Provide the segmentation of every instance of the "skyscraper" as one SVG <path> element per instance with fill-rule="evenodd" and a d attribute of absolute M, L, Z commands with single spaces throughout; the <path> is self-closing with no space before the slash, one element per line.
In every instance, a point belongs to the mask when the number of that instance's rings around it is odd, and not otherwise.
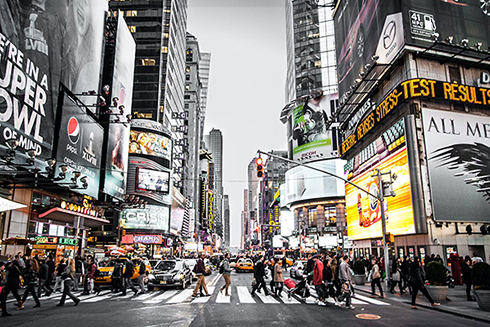
<path fill-rule="evenodd" d="M 205 136 L 205 143 L 207 148 L 211 154 L 213 161 L 214 165 L 215 183 L 214 187 L 215 211 L 215 225 L 216 231 L 218 235 L 223 236 L 222 214 L 223 212 L 223 186 L 222 182 L 223 164 L 223 139 L 221 131 L 213 128 L 208 135 Z"/>
<path fill-rule="evenodd" d="M 225 247 L 229 248 L 230 246 L 230 212 L 229 199 L 229 195 L 225 194 L 223 198 L 223 218 L 224 232 L 223 230 L 224 237 L 224 241 L 223 243 Z"/>

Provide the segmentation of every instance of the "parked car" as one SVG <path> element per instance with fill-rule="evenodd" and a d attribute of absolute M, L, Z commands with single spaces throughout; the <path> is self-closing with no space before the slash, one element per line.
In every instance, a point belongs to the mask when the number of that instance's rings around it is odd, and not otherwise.
<path fill-rule="evenodd" d="M 239 259 L 237 263 L 235 268 L 236 272 L 240 272 L 245 271 L 253 272 L 254 265 L 251 259 Z"/>
<path fill-rule="evenodd" d="M 290 277 L 296 279 L 301 279 L 303 275 L 303 272 L 306 267 L 307 261 L 299 260 L 295 262 L 290 269 Z"/>
<path fill-rule="evenodd" d="M 186 261 L 180 260 L 163 260 L 159 262 L 148 276 L 148 289 L 151 290 L 157 287 L 169 287 L 176 286 L 185 289 L 187 285 L 192 284 L 192 275 L 191 270 L 189 266 Z"/>
<path fill-rule="evenodd" d="M 112 259 L 106 262 L 101 262 L 98 268 L 100 275 L 93 282 L 100 284 L 104 284 L 111 283 L 112 279 L 112 275 L 116 261 L 116 259 Z M 133 275 L 131 279 L 134 280 L 139 277 L 139 267 L 140 263 L 138 258 L 133 258 L 132 261 L 135 267 Z M 151 267 L 149 262 L 145 260 L 146 270 L 149 274 L 151 271 Z M 121 259 L 123 266 L 123 274 L 125 271 L 125 262 L 127 258 L 121 257 Z"/>

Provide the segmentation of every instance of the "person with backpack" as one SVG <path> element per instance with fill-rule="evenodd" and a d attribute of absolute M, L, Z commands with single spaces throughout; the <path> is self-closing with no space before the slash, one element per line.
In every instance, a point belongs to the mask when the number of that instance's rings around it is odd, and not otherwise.
<path fill-rule="evenodd" d="M 147 277 L 146 266 L 146 265 L 143 259 L 141 257 L 139 260 L 140 265 L 139 266 L 139 272 L 138 283 L 140 287 L 140 293 L 138 294 L 144 294 L 145 292 L 145 278 Z"/>
<path fill-rule="evenodd" d="M 220 292 L 222 293 L 223 290 L 225 290 L 225 296 L 230 296 L 228 290 L 231 283 L 231 270 L 229 261 L 230 255 L 229 253 L 226 253 L 223 261 L 220 266 L 220 274 L 222 274 L 225 281 L 225 286 L 221 287 Z"/>
<path fill-rule="evenodd" d="M 122 276 L 123 266 L 120 258 L 117 258 L 115 262 L 114 269 L 113 268 L 111 287 L 112 285 L 112 293 L 116 293 L 123 289 L 122 288 Z"/>
<path fill-rule="evenodd" d="M 63 281 L 64 285 L 64 289 L 63 294 L 57 306 L 63 306 L 65 302 L 67 296 L 69 296 L 75 304 L 76 307 L 80 301 L 71 291 L 72 286 L 73 287 L 75 275 L 75 264 L 74 259 L 70 258 L 67 264 L 65 269 L 62 274 L 61 278 Z"/>
<path fill-rule="evenodd" d="M 252 288 L 251 295 L 255 297 L 255 291 L 259 290 L 263 287 L 265 295 L 267 296 L 269 295 L 269 291 L 268 291 L 264 280 L 266 275 L 265 270 L 265 266 L 264 262 L 265 256 L 261 255 L 258 261 L 255 263 L 254 268 L 254 273 L 255 283 Z"/>
<path fill-rule="evenodd" d="M 135 295 L 139 292 L 138 291 L 134 285 L 132 283 L 131 279 L 134 273 L 134 266 L 133 262 L 129 259 L 127 259 L 125 265 L 125 269 L 123 274 L 122 285 L 122 296 L 125 296 L 126 294 L 127 287 L 129 286 L 134 293 Z"/>
<path fill-rule="evenodd" d="M 203 259 L 205 254 L 201 254 L 194 268 L 194 272 L 195 272 L 198 279 L 195 288 L 193 292 L 192 297 L 197 297 L 197 293 L 201 286 L 201 284 L 205 292 L 205 296 L 211 296 L 208 292 L 204 277 L 205 269 L 205 265 Z"/>

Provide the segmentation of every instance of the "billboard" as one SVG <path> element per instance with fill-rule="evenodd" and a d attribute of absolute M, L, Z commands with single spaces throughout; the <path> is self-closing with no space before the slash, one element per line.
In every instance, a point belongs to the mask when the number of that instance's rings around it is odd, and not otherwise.
<path fill-rule="evenodd" d="M 428 162 L 430 186 L 434 216 L 434 220 L 445 221 L 466 221 L 470 222 L 489 221 L 490 199 L 489 161 L 490 151 L 490 117 L 477 116 L 468 114 L 422 108 L 427 158 Z"/>
<path fill-rule="evenodd" d="M 390 172 L 398 177 L 393 182 L 393 190 L 397 196 L 385 198 L 386 231 L 396 235 L 415 234 L 415 229 L 412 205 L 410 182 L 404 123 L 403 118 L 387 130 L 377 139 L 347 163 L 344 169 L 346 179 L 373 194 L 378 194 L 378 178 L 373 176 L 376 169 L 380 169 L 382 173 Z M 381 213 L 379 202 L 373 197 L 346 182 L 345 190 L 346 194 L 346 215 L 348 234 L 351 239 L 355 240 L 362 239 L 377 238 L 382 236 Z"/>
<path fill-rule="evenodd" d="M 124 107 L 122 117 L 131 114 L 133 80 L 135 55 L 136 45 L 123 17 L 123 15 L 118 15 L 118 23 L 115 50 L 114 68 L 113 75 L 111 99 L 115 97 L 119 98 L 119 105 Z M 125 193 L 128 164 L 128 158 L 129 136 L 130 128 L 126 124 L 114 123 L 109 125 L 107 150 L 110 155 L 107 159 L 105 169 L 105 182 L 103 192 L 117 198 L 122 199 Z"/>
<path fill-rule="evenodd" d="M 124 229 L 148 230 L 169 231 L 169 216 L 170 208 L 166 206 L 146 205 L 145 208 L 124 209 L 120 214 L 119 226 Z"/>
<path fill-rule="evenodd" d="M 44 160 L 52 156 L 54 133 L 54 128 L 42 128 L 55 125 L 60 80 L 74 93 L 98 89 L 105 17 L 108 2 L 98 0 L 76 1 L 57 0 L 45 1 L 8 0 L 0 2 L 0 156 L 7 151 L 6 141 L 10 139 L 18 139 L 17 153 L 14 163 L 25 163 L 24 151 L 36 150 L 35 165 L 41 169 L 45 167 Z"/>
<path fill-rule="evenodd" d="M 407 43 L 415 44 L 425 46 L 429 46 L 434 42 L 433 33 L 439 33 L 438 39 L 444 41 L 447 37 L 452 36 L 454 44 L 458 44 L 464 39 L 468 39 L 469 43 L 468 45 L 472 47 L 478 42 L 482 42 L 481 49 L 487 49 L 490 44 L 490 7 L 487 1 L 465 0 L 461 1 L 451 0 L 411 0 L 407 1 L 403 1 L 403 6 L 405 26 L 407 37 Z"/>
<path fill-rule="evenodd" d="M 349 91 L 354 82 L 365 69 L 366 64 L 372 64 L 372 56 L 377 54 L 379 63 L 389 63 L 403 47 L 404 41 L 403 22 L 398 1 L 376 0 L 341 0 L 338 5 L 334 14 L 334 20 L 338 79 L 340 96 Z"/>
<path fill-rule="evenodd" d="M 138 190 L 149 191 L 163 192 L 167 194 L 169 193 L 170 176 L 170 172 L 166 171 L 159 171 L 148 169 L 142 168 L 138 168 L 137 173 L 137 186 Z"/>
<path fill-rule="evenodd" d="M 328 121 L 331 114 L 335 109 L 335 103 L 338 98 L 338 94 L 322 95 L 316 98 L 313 98 L 293 109 L 292 129 L 293 147 L 293 159 L 305 161 L 309 158 L 330 158 L 336 156 L 333 152 L 332 133 L 328 128 Z"/>
<path fill-rule="evenodd" d="M 161 204 L 172 205 L 172 195 L 170 188 L 172 188 L 172 183 L 169 181 L 167 185 L 169 190 L 166 192 L 145 191 L 146 186 L 150 188 L 152 184 L 155 188 L 157 187 L 156 183 L 158 180 L 157 174 L 160 175 L 164 181 L 166 178 L 165 174 L 171 175 L 171 171 L 154 161 L 149 159 L 137 156 L 130 156 L 129 159 L 127 185 L 126 190 L 127 194 L 131 194 L 137 196 L 151 204 Z M 153 175 L 153 181 L 147 185 L 138 185 L 138 182 L 145 178 L 138 175 L 141 169 L 151 172 L 157 175 Z M 162 185 L 163 190 L 166 186 Z"/>
<path fill-rule="evenodd" d="M 96 199 L 98 198 L 99 188 L 102 151 L 103 129 L 92 116 L 88 114 L 86 109 L 78 105 L 78 101 L 65 91 L 60 93 L 63 102 L 59 112 L 60 121 L 56 153 L 56 172 L 63 164 L 68 167 L 65 179 L 54 182 L 65 186 L 69 185 L 74 192 L 90 196 Z M 81 179 L 86 176 L 87 178 L 87 188 L 80 188 L 83 186 Z M 72 189 L 71 184 L 78 186 Z M 79 175 L 77 180 L 76 175 Z"/>
<path fill-rule="evenodd" d="M 145 131 L 140 131 L 132 130 L 130 134 L 130 138 L 129 151 L 130 154 L 140 154 L 159 157 L 171 161 L 171 142 L 170 138 L 153 132 Z"/>
<path fill-rule="evenodd" d="M 182 227 L 184 218 L 186 198 L 175 188 L 173 188 L 173 193 L 171 210 L 170 225 L 170 232 L 174 234 L 181 234 Z"/>

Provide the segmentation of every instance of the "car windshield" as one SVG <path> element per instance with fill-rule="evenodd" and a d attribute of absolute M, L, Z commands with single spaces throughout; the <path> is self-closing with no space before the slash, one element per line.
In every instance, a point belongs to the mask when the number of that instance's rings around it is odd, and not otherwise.
<path fill-rule="evenodd" d="M 176 270 L 181 270 L 182 268 L 182 262 L 172 261 L 162 261 L 158 263 L 156 267 L 157 270 L 167 271 Z"/>

